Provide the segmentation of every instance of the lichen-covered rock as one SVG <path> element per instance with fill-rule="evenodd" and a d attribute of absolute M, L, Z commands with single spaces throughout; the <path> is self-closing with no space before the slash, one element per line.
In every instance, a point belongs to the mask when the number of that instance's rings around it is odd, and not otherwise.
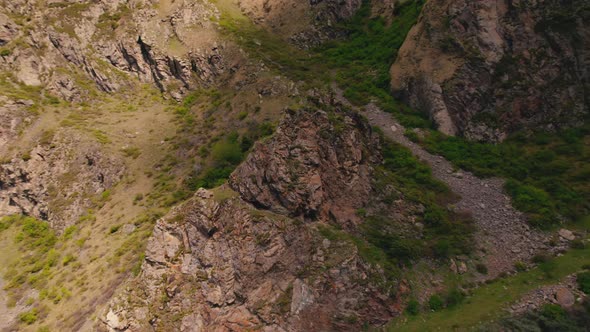
<path fill-rule="evenodd" d="M 395 94 L 403 98 L 413 106 L 430 113 L 442 132 L 452 135 L 463 135 L 472 140 L 501 141 L 509 134 L 522 128 L 554 130 L 561 127 L 574 126 L 589 113 L 588 92 L 590 49 L 589 9 L 586 1 L 512 1 L 496 0 L 492 1 L 436 0 L 427 3 L 417 25 L 411 31 L 391 69 L 392 87 Z"/>

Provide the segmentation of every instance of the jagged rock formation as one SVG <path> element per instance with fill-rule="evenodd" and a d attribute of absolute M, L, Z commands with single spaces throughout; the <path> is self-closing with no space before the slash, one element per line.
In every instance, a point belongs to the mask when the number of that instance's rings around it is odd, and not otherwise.
<path fill-rule="evenodd" d="M 358 222 L 356 210 L 366 205 L 371 191 L 371 167 L 378 162 L 378 141 L 369 134 L 370 130 L 360 116 L 351 113 L 345 116 L 333 115 L 328 116 L 323 112 L 312 113 L 308 110 L 288 111 L 274 139 L 261 145 L 250 154 L 247 159 L 231 176 L 230 184 L 246 200 L 259 207 L 311 219 L 336 219 L 339 223 Z M 297 126 L 287 125 L 295 122 Z"/>
<path fill-rule="evenodd" d="M 61 230 L 77 222 L 80 217 L 85 213 L 87 208 L 94 206 L 100 199 L 101 194 L 116 184 L 121 178 L 125 169 L 122 161 L 112 157 L 102 151 L 99 145 L 71 132 L 61 132 L 49 141 L 39 145 L 32 150 L 25 160 L 16 158 L 8 163 L 0 165 L 0 216 L 16 214 L 30 215 L 42 220 L 47 220 L 55 230 Z"/>
<path fill-rule="evenodd" d="M 393 92 L 414 106 L 430 114 L 442 132 L 453 135 L 458 134 L 474 140 L 499 141 L 519 128 L 543 128 L 548 130 L 575 125 L 589 114 L 588 98 L 590 77 L 588 70 L 590 51 L 589 7 L 586 1 L 490 1 L 437 0 L 427 2 L 418 24 L 412 29 L 391 70 Z"/>
<path fill-rule="evenodd" d="M 356 330 L 364 323 L 380 325 L 399 310 L 396 298 L 386 295 L 390 291 L 399 295 L 404 293 L 380 288 L 373 280 L 383 280 L 382 270 L 362 260 L 355 245 L 345 240 L 328 240 L 319 234 L 326 221 L 351 229 L 348 209 L 363 206 L 370 198 L 369 177 L 372 165 L 379 161 L 378 146 L 368 126 L 356 115 L 338 111 L 329 115 L 325 111 L 300 110 L 289 111 L 274 137 L 256 146 L 251 157 L 232 174 L 232 185 L 239 194 L 223 187 L 214 191 L 199 190 L 194 197 L 160 220 L 149 243 L 141 274 L 111 304 L 103 319 L 108 331 L 133 331 L 146 329 L 150 324 L 154 329 L 189 331 L 218 331 L 255 329 L 267 331 Z M 292 216 L 308 216 L 307 221 L 255 208 L 245 201 Z M 334 172 L 324 172 L 326 167 L 334 167 Z"/>
<path fill-rule="evenodd" d="M 149 1 L 136 1 L 132 3 L 121 1 L 105 1 L 81 3 L 54 3 L 47 6 L 30 3 L 26 5 L 10 1 L 3 9 L 4 13 L 0 17 L 0 46 L 16 40 L 25 47 L 11 47 L 0 59 L 0 67 L 16 72 L 19 80 L 25 84 L 36 86 L 44 85 L 50 91 L 66 100 L 80 100 L 87 91 L 76 79 L 63 73 L 69 62 L 80 69 L 104 92 L 114 92 L 125 86 L 128 79 L 121 72 L 132 74 L 143 82 L 152 83 L 163 91 L 167 91 L 179 98 L 186 89 L 202 84 L 212 84 L 228 66 L 220 55 L 224 46 L 217 42 L 215 24 L 211 19 L 220 14 L 212 4 L 200 2 L 183 2 L 163 8 L 154 7 Z M 33 18 L 29 26 L 47 26 L 45 30 L 37 29 L 23 31 L 9 17 L 28 14 L 34 11 L 43 14 Z M 196 26 L 203 31 L 197 39 L 193 33 Z"/>

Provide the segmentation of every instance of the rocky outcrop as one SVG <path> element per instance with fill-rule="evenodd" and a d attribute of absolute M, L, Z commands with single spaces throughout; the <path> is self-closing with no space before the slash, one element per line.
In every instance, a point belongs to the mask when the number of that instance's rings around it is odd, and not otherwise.
<path fill-rule="evenodd" d="M 275 136 L 258 146 L 232 175 L 230 181 L 231 186 L 246 200 L 259 207 L 294 216 L 300 216 L 310 219 L 332 219 L 344 224 L 357 222 L 356 210 L 366 205 L 371 191 L 371 166 L 378 162 L 378 141 L 362 118 L 354 113 L 340 113 L 303 109 L 301 110 L 288 110 Z"/>
<path fill-rule="evenodd" d="M 4 96 L 0 96 L 0 150 L 6 148 L 7 143 L 16 137 L 20 129 L 25 125 L 31 122 L 31 119 L 26 109 L 34 102 L 27 100 L 19 100 L 15 101 L 10 98 Z"/>
<path fill-rule="evenodd" d="M 229 195 L 217 189 L 216 193 L 200 189 L 193 198 L 158 222 L 148 245 L 146 257 L 140 276 L 130 284 L 127 291 L 116 298 L 104 316 L 104 328 L 109 331 L 136 331 L 145 329 L 191 331 L 234 331 L 257 330 L 265 331 L 356 330 L 361 322 L 381 324 L 396 311 L 391 300 L 368 283 L 369 267 L 359 257 L 355 247 L 341 242 L 333 242 L 321 237 L 313 225 L 305 225 L 283 216 L 259 211 L 246 204 L 237 197 L 220 199 L 216 196 Z"/>
<path fill-rule="evenodd" d="M 452 135 L 463 135 L 472 140 L 499 141 L 514 131 L 525 128 L 551 130 L 575 125 L 589 114 L 588 97 L 590 46 L 590 31 L 588 21 L 588 4 L 584 1 L 513 1 L 499 0 L 491 1 L 437 0 L 427 2 L 417 25 L 412 29 L 391 70 L 393 92 L 412 105 L 430 114 L 442 132 Z"/>
<path fill-rule="evenodd" d="M 239 4 L 241 9 L 256 23 L 304 48 L 311 48 L 337 36 L 339 32 L 335 27 L 336 23 L 353 16 L 362 4 L 362 0 L 312 0 L 308 1 L 286 0 L 273 1 L 263 0 L 240 0 Z"/>
<path fill-rule="evenodd" d="M 30 215 L 42 220 L 47 220 L 53 228 L 59 231 L 75 223 L 88 209 L 101 200 L 101 194 L 117 183 L 123 175 L 124 167 L 121 161 L 105 154 L 96 143 L 91 142 L 79 135 L 71 133 L 60 133 L 52 140 L 36 147 L 23 159 L 16 158 L 8 163 L 0 165 L 0 216 L 16 214 Z"/>
<path fill-rule="evenodd" d="M 369 126 L 358 115 L 332 107 L 288 110 L 274 136 L 256 145 L 247 160 L 232 174 L 230 182 L 235 191 L 226 186 L 210 191 L 201 189 L 190 199 L 158 222 L 148 245 L 142 271 L 111 304 L 103 316 L 104 328 L 109 331 L 135 331 L 150 328 L 165 330 L 197 331 L 259 330 L 266 331 L 337 331 L 358 330 L 362 324 L 381 325 L 400 311 L 400 299 L 404 293 L 397 290 L 399 280 L 385 273 L 379 265 L 365 261 L 348 235 L 327 238 L 322 232 L 332 224 L 355 235 L 359 220 L 355 213 L 357 209 L 369 204 L 372 196 L 372 169 L 380 163 L 379 143 Z M 396 213 L 409 214 L 408 209 Z"/>
<path fill-rule="evenodd" d="M 179 100 L 189 88 L 219 82 L 231 62 L 237 55 L 225 51 L 226 45 L 218 43 L 217 28 L 211 19 L 219 15 L 216 7 L 209 3 L 195 2 L 175 4 L 168 8 L 158 8 L 148 1 L 138 1 L 132 5 L 119 1 L 99 1 L 91 3 L 68 3 L 60 2 L 48 5 L 27 4 L 8 6 L 0 10 L 0 46 L 7 45 L 0 58 L 0 69 L 16 72 L 19 81 L 30 86 L 43 86 L 53 94 L 69 101 L 79 101 L 87 97 L 87 87 L 80 83 L 80 76 L 73 75 L 68 65 L 73 64 L 102 91 L 112 93 L 129 85 L 128 78 L 137 77 L 141 82 L 151 83 Z M 15 15 L 24 15 L 29 18 L 29 30 L 19 35 L 20 26 L 9 18 Z M 42 17 L 31 15 L 35 12 L 42 13 Z"/>
<path fill-rule="evenodd" d="M 18 34 L 18 26 L 6 15 L 0 12 L 0 46 L 4 46 L 15 38 Z"/>

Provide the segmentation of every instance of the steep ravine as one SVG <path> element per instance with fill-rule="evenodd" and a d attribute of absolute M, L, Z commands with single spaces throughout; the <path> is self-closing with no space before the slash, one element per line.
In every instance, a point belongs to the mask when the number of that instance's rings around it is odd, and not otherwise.
<path fill-rule="evenodd" d="M 494 278 L 503 273 L 513 270 L 516 262 L 527 262 L 537 253 L 548 248 L 548 236 L 528 225 L 522 213 L 514 209 L 509 198 L 503 189 L 504 181 L 498 178 L 484 179 L 479 178 L 469 172 L 458 170 L 449 162 L 441 156 L 433 155 L 426 151 L 422 147 L 408 139 L 404 134 L 406 129 L 394 120 L 392 116 L 384 112 L 371 103 L 363 111 L 371 125 L 381 128 L 387 137 L 410 149 L 417 156 L 431 166 L 433 175 L 448 185 L 452 191 L 461 196 L 460 201 L 452 207 L 459 211 L 469 212 L 473 217 L 478 228 L 477 237 L 478 248 L 488 269 L 488 273 L 484 278 Z"/>

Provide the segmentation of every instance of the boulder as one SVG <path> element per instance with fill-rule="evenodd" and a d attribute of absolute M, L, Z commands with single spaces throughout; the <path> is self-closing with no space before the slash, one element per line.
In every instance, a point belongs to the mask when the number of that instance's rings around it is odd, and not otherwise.
<path fill-rule="evenodd" d="M 575 235 L 572 231 L 565 229 L 560 229 L 558 233 L 560 237 L 566 240 L 571 241 L 575 240 L 576 236 Z"/>
<path fill-rule="evenodd" d="M 566 308 L 573 306 L 575 303 L 575 296 L 572 292 L 572 291 L 565 287 L 560 287 L 562 288 L 557 289 L 555 293 L 555 299 L 558 304 L 563 307 Z"/>

